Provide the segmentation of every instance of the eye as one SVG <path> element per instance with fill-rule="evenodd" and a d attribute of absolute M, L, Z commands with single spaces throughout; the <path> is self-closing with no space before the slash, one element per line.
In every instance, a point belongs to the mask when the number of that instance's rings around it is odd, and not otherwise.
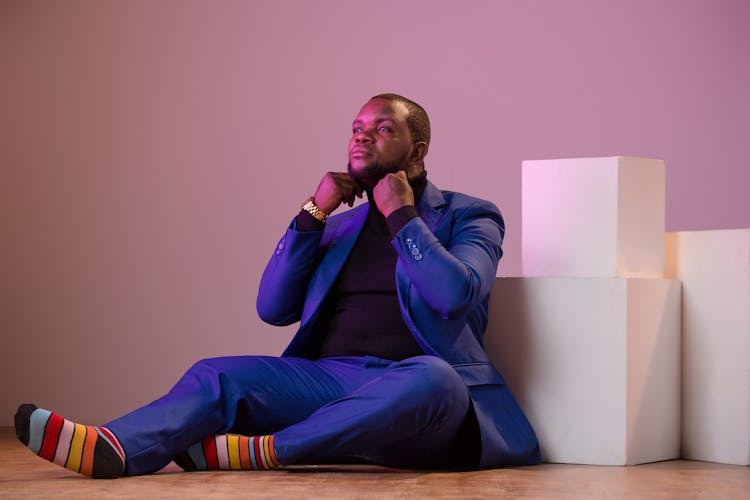
<path fill-rule="evenodd" d="M 363 130 L 362 127 L 354 127 L 352 133 L 355 134 L 361 132 Z"/>
<path fill-rule="evenodd" d="M 387 126 L 381 126 L 377 128 L 379 132 L 388 132 L 388 133 L 392 132 L 392 128 Z"/>

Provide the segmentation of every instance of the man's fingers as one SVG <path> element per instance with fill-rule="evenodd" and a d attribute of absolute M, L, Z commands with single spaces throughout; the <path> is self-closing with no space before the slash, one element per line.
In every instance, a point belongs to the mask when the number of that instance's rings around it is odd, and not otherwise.
<path fill-rule="evenodd" d="M 316 203 L 319 198 L 321 202 L 319 206 L 330 214 L 339 204 L 344 203 L 352 208 L 357 198 L 363 198 L 364 192 L 363 187 L 346 172 L 337 172 L 329 171 L 325 175 L 315 194 Z"/>

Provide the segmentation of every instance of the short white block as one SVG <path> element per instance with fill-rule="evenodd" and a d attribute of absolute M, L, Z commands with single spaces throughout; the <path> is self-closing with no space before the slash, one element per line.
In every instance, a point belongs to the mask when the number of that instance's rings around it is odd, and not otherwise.
<path fill-rule="evenodd" d="M 679 278 L 683 284 L 683 456 L 690 459 L 744 465 L 750 465 L 750 229 L 694 231 L 666 233 L 666 270 L 668 276 Z"/>
<path fill-rule="evenodd" d="M 529 277 L 664 277 L 665 164 L 662 160 L 625 157 L 594 158 L 524 161 L 522 167 L 522 275 Z"/>
<path fill-rule="evenodd" d="M 678 458 L 680 449 L 680 282 L 675 280 L 623 278 L 498 278 L 491 294 L 489 324 L 484 338 L 490 357 L 503 375 L 537 432 L 544 462 L 607 465 L 627 465 Z"/>

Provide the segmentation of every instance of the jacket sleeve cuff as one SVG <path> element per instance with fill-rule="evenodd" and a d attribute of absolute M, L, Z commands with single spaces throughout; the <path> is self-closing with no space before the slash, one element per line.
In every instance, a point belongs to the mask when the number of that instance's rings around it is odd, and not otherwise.
<path fill-rule="evenodd" d="M 300 210 L 299 214 L 296 217 L 295 221 L 296 223 L 294 228 L 301 232 L 319 231 L 323 229 L 325 225 L 325 223 L 318 220 L 314 217 L 308 212 L 304 210 Z"/>
<path fill-rule="evenodd" d="M 407 205 L 394 211 L 387 217 L 386 221 L 392 238 L 395 238 L 399 231 L 412 219 L 419 217 L 415 206 L 411 205 Z"/>

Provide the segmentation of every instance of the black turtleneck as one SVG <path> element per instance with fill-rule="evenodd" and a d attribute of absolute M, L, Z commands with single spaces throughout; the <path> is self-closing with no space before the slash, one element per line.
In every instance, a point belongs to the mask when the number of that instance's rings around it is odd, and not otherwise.
<path fill-rule="evenodd" d="M 390 242 L 403 226 L 418 215 L 415 206 L 405 206 L 391 213 L 387 219 L 381 214 L 370 196 L 370 208 L 367 219 L 351 252 L 329 294 L 327 310 L 321 314 L 321 321 L 328 321 L 327 335 L 322 345 L 320 357 L 368 355 L 396 361 L 423 354 L 406 325 L 401 314 L 395 283 L 395 269 L 398 255 Z M 305 211 L 301 211 L 296 220 L 298 231 L 321 230 L 324 225 Z M 426 185 L 426 172 L 410 181 L 416 202 L 420 199 Z"/>

